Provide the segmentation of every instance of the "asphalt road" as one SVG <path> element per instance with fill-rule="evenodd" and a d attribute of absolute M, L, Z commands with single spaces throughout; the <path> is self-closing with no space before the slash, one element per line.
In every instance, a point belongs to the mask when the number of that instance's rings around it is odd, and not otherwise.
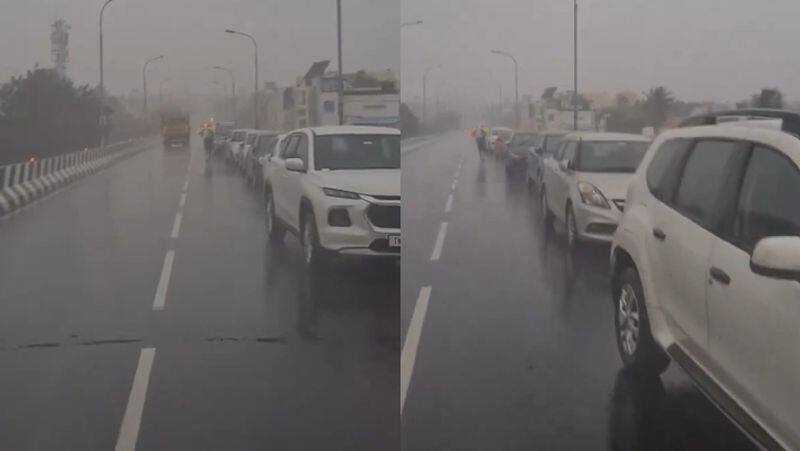
<path fill-rule="evenodd" d="M 538 202 L 529 194 L 523 178 L 506 178 L 503 164 L 492 160 L 480 165 L 475 143 L 464 133 L 451 135 L 403 155 L 403 251 L 401 312 L 404 380 L 409 382 L 402 415 L 403 450 L 749 450 L 755 448 L 694 386 L 674 363 L 660 379 L 638 380 L 622 371 L 614 340 L 613 311 L 607 274 L 608 246 L 590 246 L 571 258 L 565 255 L 562 235 L 545 233 L 539 217 Z"/>
<path fill-rule="evenodd" d="M 155 450 L 302 450 L 306 449 L 399 450 L 399 432 L 400 272 L 396 266 L 341 262 L 316 276 L 304 272 L 297 240 L 287 236 L 285 245 L 270 246 L 265 238 L 262 200 L 233 169 L 216 159 L 206 162 L 198 139 L 191 150 L 151 148 L 120 162 L 15 215 L 0 220 L 0 402 L 0 450 L 102 450 L 119 449 Z"/>

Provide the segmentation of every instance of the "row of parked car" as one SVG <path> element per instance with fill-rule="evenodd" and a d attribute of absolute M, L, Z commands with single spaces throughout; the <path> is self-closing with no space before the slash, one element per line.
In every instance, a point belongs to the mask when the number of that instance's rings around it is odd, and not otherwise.
<path fill-rule="evenodd" d="M 304 260 L 308 267 L 318 267 L 333 256 L 378 257 L 399 260 L 401 240 L 400 227 L 400 131 L 396 129 L 370 126 L 330 126 L 299 129 L 286 133 L 246 129 L 234 129 L 226 124 L 218 124 L 215 130 L 215 152 L 239 170 L 248 182 L 264 196 L 266 232 L 273 243 L 282 241 L 287 231 L 297 236 L 302 244 Z"/>
<path fill-rule="evenodd" d="M 639 375 L 658 375 L 674 359 L 727 415 L 765 449 L 800 449 L 800 300 L 800 115 L 778 110 L 738 110 L 691 117 L 677 128 L 663 132 L 651 142 L 646 136 L 603 133 L 515 133 L 505 162 L 510 171 L 523 170 L 534 193 L 538 192 L 543 219 L 549 228 L 558 220 L 564 227 L 568 247 L 573 248 L 583 241 L 609 241 L 611 283 L 617 345 L 624 364 Z"/>

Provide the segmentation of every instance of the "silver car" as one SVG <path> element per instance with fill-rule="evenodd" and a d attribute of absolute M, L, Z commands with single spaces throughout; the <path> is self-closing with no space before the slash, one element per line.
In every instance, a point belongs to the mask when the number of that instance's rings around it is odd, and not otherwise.
<path fill-rule="evenodd" d="M 568 248 L 572 249 L 581 241 L 611 242 L 620 217 L 625 207 L 625 200 L 628 186 L 650 143 L 650 138 L 642 135 L 611 133 L 574 133 L 566 136 L 561 146 L 553 156 L 544 160 L 543 169 L 543 179 L 540 194 L 542 215 L 548 227 L 552 227 L 556 218 L 565 225 Z"/>

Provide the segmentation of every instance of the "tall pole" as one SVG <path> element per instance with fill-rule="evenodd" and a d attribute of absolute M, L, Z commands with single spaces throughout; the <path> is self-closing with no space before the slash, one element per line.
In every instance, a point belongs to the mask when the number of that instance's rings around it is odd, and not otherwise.
<path fill-rule="evenodd" d="M 146 119 L 148 115 L 147 100 L 148 102 L 147 87 L 146 70 L 149 64 L 154 61 L 159 60 L 164 58 L 164 55 L 160 55 L 149 59 L 144 63 L 142 71 L 143 89 L 143 117 Z"/>
<path fill-rule="evenodd" d="M 235 77 L 232 70 L 222 66 L 213 66 L 213 69 L 226 71 L 229 75 L 231 80 L 231 98 L 229 103 L 231 116 L 231 120 L 235 121 L 236 109 L 236 90 Z"/>
<path fill-rule="evenodd" d="M 254 37 L 246 33 L 239 31 L 227 29 L 227 33 L 235 34 L 247 37 L 252 41 L 254 50 L 254 93 L 253 97 L 254 119 L 254 128 L 259 129 L 259 88 L 258 77 L 259 73 L 258 56 L 258 50 L 257 43 Z"/>
<path fill-rule="evenodd" d="M 520 115 L 519 106 L 518 76 L 518 64 L 516 59 L 511 53 L 503 51 L 497 50 L 492 50 L 491 53 L 492 53 L 508 57 L 513 61 L 514 65 L 515 94 L 515 102 L 514 106 L 515 114 L 515 128 L 519 128 Z"/>
<path fill-rule="evenodd" d="M 342 32 L 341 9 L 341 0 L 337 0 L 337 42 L 338 64 L 338 89 L 337 87 L 338 95 L 338 112 L 339 126 L 344 124 L 343 98 L 344 92 L 342 57 Z"/>
<path fill-rule="evenodd" d="M 104 58 L 103 35 L 103 22 L 104 12 L 106 8 L 113 0 L 106 0 L 100 11 L 99 20 L 99 60 L 100 82 L 99 93 L 100 91 L 100 118 L 101 140 L 101 148 L 105 147 L 106 122 L 105 113 L 105 103 L 104 80 Z"/>
<path fill-rule="evenodd" d="M 578 45 L 577 41 L 578 7 L 577 0 L 574 0 L 574 78 L 573 101 L 573 129 L 578 131 Z"/>

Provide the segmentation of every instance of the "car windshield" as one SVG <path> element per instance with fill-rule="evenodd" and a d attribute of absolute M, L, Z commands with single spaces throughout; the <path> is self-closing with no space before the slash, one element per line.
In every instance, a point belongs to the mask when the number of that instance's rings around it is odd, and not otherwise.
<path fill-rule="evenodd" d="M 246 132 L 241 131 L 237 131 L 233 133 L 232 141 L 237 142 L 242 142 L 244 139 Z"/>
<path fill-rule="evenodd" d="M 555 152 L 560 146 L 563 140 L 563 136 L 556 135 L 552 135 L 546 138 L 545 150 L 546 154 L 554 154 Z"/>
<path fill-rule="evenodd" d="M 537 135 L 533 134 L 515 134 L 512 140 L 511 145 L 513 147 L 529 147 L 535 145 L 537 139 Z"/>
<path fill-rule="evenodd" d="M 248 134 L 246 137 L 246 144 L 251 145 L 252 145 L 255 140 L 257 136 L 256 134 Z"/>
<path fill-rule="evenodd" d="M 575 170 L 583 172 L 615 172 L 630 173 L 635 172 L 648 147 L 649 142 L 633 141 L 583 141 L 580 146 L 579 155 L 576 161 Z"/>
<path fill-rule="evenodd" d="M 505 141 L 509 141 L 512 137 L 513 133 L 509 130 L 499 129 L 495 129 L 491 132 L 493 136 L 497 136 L 504 140 Z"/>
<path fill-rule="evenodd" d="M 260 157 L 265 155 L 273 149 L 277 140 L 277 136 L 266 135 L 261 137 L 258 142 L 258 146 L 254 153 L 256 156 Z"/>
<path fill-rule="evenodd" d="M 400 169 L 400 138 L 396 135 L 322 135 L 315 138 L 314 154 L 315 168 L 319 170 L 367 169 Z"/>

